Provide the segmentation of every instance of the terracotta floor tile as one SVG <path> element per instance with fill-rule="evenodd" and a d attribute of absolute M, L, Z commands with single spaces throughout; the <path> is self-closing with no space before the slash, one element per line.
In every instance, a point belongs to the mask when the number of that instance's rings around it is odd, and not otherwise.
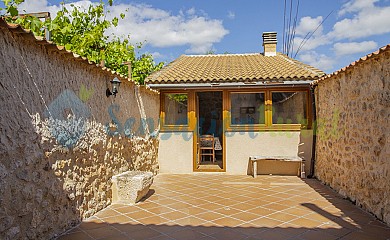
<path fill-rule="evenodd" d="M 178 210 L 187 208 L 192 207 L 192 205 L 185 203 L 179 202 L 175 202 L 177 203 L 170 204 L 167 206 L 173 209 Z"/>
<path fill-rule="evenodd" d="M 131 218 L 125 215 L 118 215 L 116 216 L 104 218 L 101 220 L 108 224 L 117 223 L 124 223 L 131 222 L 132 220 Z"/>
<path fill-rule="evenodd" d="M 284 222 L 287 222 L 297 218 L 297 216 L 291 215 L 287 213 L 281 212 L 275 212 L 277 213 L 273 213 L 267 216 L 269 218 Z"/>
<path fill-rule="evenodd" d="M 200 238 L 205 236 L 205 235 L 201 233 L 191 229 L 183 229 L 183 230 L 168 234 L 167 235 L 175 239 L 195 240 L 199 239 Z"/>
<path fill-rule="evenodd" d="M 232 215 L 230 216 L 232 217 L 245 222 L 251 221 L 260 217 L 260 216 L 256 214 L 252 214 L 249 210 L 248 212 L 243 212 Z"/>
<path fill-rule="evenodd" d="M 388 240 L 385 238 L 383 238 L 379 235 L 375 236 L 367 234 L 363 232 L 352 232 L 346 235 L 338 239 L 343 240 Z"/>
<path fill-rule="evenodd" d="M 181 226 L 203 226 L 205 224 L 206 220 L 191 216 L 183 218 L 175 220 L 174 221 L 174 222 Z"/>
<path fill-rule="evenodd" d="M 150 228 L 156 231 L 161 233 L 162 234 L 167 234 L 172 233 L 183 230 L 183 226 L 177 225 L 167 225 L 163 224 L 165 225 L 154 225 L 150 226 Z"/>
<path fill-rule="evenodd" d="M 100 222 L 99 223 L 93 222 L 82 222 L 78 227 L 83 230 L 87 230 L 99 228 L 106 227 L 107 225 L 107 224 L 100 220 L 99 220 Z"/>
<path fill-rule="evenodd" d="M 140 211 L 129 213 L 127 213 L 123 214 L 135 220 L 137 220 L 148 217 L 150 217 L 156 215 L 147 211 L 141 210 Z"/>
<path fill-rule="evenodd" d="M 206 212 L 196 215 L 196 217 L 209 221 L 210 221 L 220 218 L 224 217 L 224 215 L 214 212 Z"/>
<path fill-rule="evenodd" d="M 206 224 L 202 224 L 202 226 L 187 226 L 188 228 L 193 229 L 206 235 L 210 236 L 217 233 L 224 231 L 225 229 L 224 227 L 220 227 L 215 225 L 216 224 L 210 223 L 208 223 L 213 225 L 211 226 L 203 226 Z"/>
<path fill-rule="evenodd" d="M 315 228 L 321 225 L 321 223 L 317 221 L 313 220 L 311 220 L 304 218 L 298 218 L 296 219 L 291 221 L 291 223 L 304 228 Z"/>
<path fill-rule="evenodd" d="M 276 220 L 265 217 L 264 217 L 262 218 L 261 218 L 254 220 L 249 223 L 251 223 L 258 227 L 271 227 L 269 228 L 275 227 L 283 223 L 283 222 Z"/>
<path fill-rule="evenodd" d="M 218 226 L 229 227 L 235 227 L 244 223 L 246 221 L 244 221 L 230 217 L 224 217 L 211 221 L 214 223 L 218 225 Z"/>
<path fill-rule="evenodd" d="M 106 226 L 108 227 L 93 229 L 89 230 L 85 230 L 86 233 L 92 237 L 96 239 L 112 236 L 117 235 L 121 232 L 114 228 L 110 226 Z"/>
<path fill-rule="evenodd" d="M 283 232 L 278 229 L 270 229 L 261 233 L 261 235 L 257 236 L 260 238 L 258 239 L 271 240 L 286 240 L 292 237 L 290 236 L 284 235 Z"/>
<path fill-rule="evenodd" d="M 155 202 L 163 206 L 167 206 L 177 203 L 179 203 L 179 201 L 177 201 L 172 198 L 166 198 L 156 201 Z"/>
<path fill-rule="evenodd" d="M 187 203 L 195 206 L 205 204 L 205 201 L 201 199 L 193 198 L 190 199 L 185 201 Z"/>
<path fill-rule="evenodd" d="M 160 204 L 153 202 L 142 202 L 144 203 L 137 204 L 138 209 L 139 208 L 148 210 L 148 209 L 157 207 L 161 206 Z"/>
<path fill-rule="evenodd" d="M 159 232 L 150 228 L 145 228 L 145 229 L 128 233 L 129 237 L 131 237 L 131 239 L 137 240 L 141 240 L 153 238 L 161 236 L 162 234 Z"/>
<path fill-rule="evenodd" d="M 153 185 L 154 192 L 142 201 L 133 206 L 117 204 L 108 207 L 94 216 L 85 220 L 76 228 L 68 234 L 71 239 L 86 239 L 90 236 L 112 240 L 121 239 L 252 239 L 313 239 L 317 240 L 326 239 L 390 239 L 390 228 L 381 223 L 316 180 L 312 179 L 302 180 L 296 177 L 260 175 L 255 179 L 250 176 L 235 176 L 220 174 L 183 174 L 177 175 L 161 174 L 156 176 Z M 209 183 L 202 185 L 198 183 Z"/>
<path fill-rule="evenodd" d="M 235 231 L 231 229 L 228 229 L 214 234 L 212 235 L 210 235 L 216 239 L 225 240 L 233 240 L 244 239 L 248 236 L 238 231 Z"/>
<path fill-rule="evenodd" d="M 182 212 L 177 211 L 173 211 L 171 212 L 165 213 L 160 215 L 160 216 L 170 220 L 175 220 L 186 217 L 189 215 Z"/>
<path fill-rule="evenodd" d="M 110 226 L 116 229 L 121 232 L 126 233 L 130 233 L 138 231 L 145 229 L 149 228 L 148 227 L 139 223 L 128 223 L 124 224 L 113 224 Z"/>
<path fill-rule="evenodd" d="M 239 204 L 240 202 L 235 200 L 229 199 L 226 199 L 222 200 L 218 200 L 214 202 L 224 206 L 231 206 Z"/>
<path fill-rule="evenodd" d="M 148 212 L 150 212 L 154 214 L 159 215 L 170 212 L 174 211 L 176 211 L 168 207 L 163 206 L 159 206 L 159 207 L 148 209 Z"/>
<path fill-rule="evenodd" d="M 368 225 L 363 225 L 360 230 L 365 233 L 372 235 L 378 235 L 383 237 L 387 239 L 390 239 L 390 227 L 379 227 L 374 225 L 370 225 L 370 224 Z"/>
<path fill-rule="evenodd" d="M 170 237 L 166 235 L 161 235 L 154 237 L 148 239 L 151 240 L 175 240 L 175 239 Z"/>
<path fill-rule="evenodd" d="M 205 203 L 207 204 L 203 204 L 198 207 L 200 207 L 206 210 L 214 211 L 214 210 L 222 207 L 224 206 L 220 204 L 210 203 Z"/>
<path fill-rule="evenodd" d="M 312 213 L 305 210 L 307 209 L 303 209 L 303 210 L 299 208 L 294 207 L 292 208 L 291 208 L 283 210 L 284 213 L 286 213 L 297 216 L 297 217 L 301 217 L 307 214 Z"/>
<path fill-rule="evenodd" d="M 278 211 L 285 210 L 291 207 L 275 203 L 270 203 L 272 204 L 265 205 L 264 207 L 269 209 L 272 210 Z"/>
<path fill-rule="evenodd" d="M 252 209 L 247 212 L 250 212 L 259 216 L 260 217 L 266 216 L 270 214 L 275 213 L 275 211 L 262 207 L 259 207 Z"/>
<path fill-rule="evenodd" d="M 119 208 L 115 208 L 115 211 L 117 211 L 123 214 L 128 213 L 130 213 L 140 211 L 140 208 L 139 208 L 135 206 L 129 206 L 123 205 L 123 207 Z"/>
<path fill-rule="evenodd" d="M 75 233 L 74 233 L 63 235 L 58 238 L 58 240 L 83 240 L 94 239 L 92 238 L 85 233 L 83 232 L 77 232 Z"/>
<path fill-rule="evenodd" d="M 321 222 L 329 222 L 333 220 L 329 218 L 327 218 L 327 217 L 317 213 L 311 213 L 304 216 L 304 217 L 308 219 L 315 220 Z"/>
<path fill-rule="evenodd" d="M 309 230 L 299 236 L 301 239 L 306 240 L 335 240 L 339 238 L 339 237 L 332 235 L 326 232 L 326 230 L 318 230 L 320 231 L 314 230 Z"/>
<path fill-rule="evenodd" d="M 133 238 L 130 238 L 127 234 L 123 233 L 119 233 L 117 234 L 101 238 L 97 238 L 100 240 L 129 240 Z"/>
<path fill-rule="evenodd" d="M 253 209 L 258 207 L 259 206 L 248 204 L 244 204 L 241 203 L 231 206 L 233 208 L 244 211 L 249 211 Z"/>
<path fill-rule="evenodd" d="M 203 208 L 199 207 L 187 207 L 189 208 L 184 208 L 179 210 L 179 211 L 189 215 L 196 215 L 202 213 L 206 212 L 205 211 Z"/>
<path fill-rule="evenodd" d="M 162 216 L 153 216 L 144 218 L 138 220 L 139 222 L 145 225 L 160 225 L 165 224 L 165 223 L 170 221 L 169 219 L 161 217 Z"/>
<path fill-rule="evenodd" d="M 112 209 L 107 208 L 102 210 L 93 216 L 100 218 L 110 217 L 118 215 L 120 215 L 120 213 Z"/>
<path fill-rule="evenodd" d="M 214 210 L 214 212 L 220 213 L 220 214 L 228 216 L 235 215 L 233 214 L 243 213 L 244 211 L 236 209 L 232 207 L 224 207 Z"/>
<path fill-rule="evenodd" d="M 291 237 L 291 238 L 296 236 L 300 236 L 300 235 L 308 230 L 307 228 L 303 228 L 295 225 L 291 223 L 283 223 L 285 224 L 278 225 L 278 229 L 285 235 Z"/>

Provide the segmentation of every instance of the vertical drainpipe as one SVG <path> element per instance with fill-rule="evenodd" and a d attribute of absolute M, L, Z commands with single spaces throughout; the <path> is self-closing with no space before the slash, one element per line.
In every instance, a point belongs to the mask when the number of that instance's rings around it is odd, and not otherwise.
<path fill-rule="evenodd" d="M 310 90 L 312 98 L 312 103 L 313 121 L 313 130 L 312 149 L 312 154 L 311 159 L 310 172 L 308 176 L 308 178 L 313 178 L 314 176 L 315 166 L 316 150 L 317 132 L 317 125 L 316 107 L 315 90 L 316 84 L 312 84 L 314 85 L 311 85 Z"/>

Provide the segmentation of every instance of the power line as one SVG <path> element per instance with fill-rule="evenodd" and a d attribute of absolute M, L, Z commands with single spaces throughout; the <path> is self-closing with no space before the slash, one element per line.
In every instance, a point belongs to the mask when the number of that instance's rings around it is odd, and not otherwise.
<path fill-rule="evenodd" d="M 300 1 L 298 0 L 297 3 L 295 15 L 294 22 L 293 26 L 292 35 L 289 47 L 289 53 L 291 48 L 291 53 L 295 52 L 294 51 L 294 44 L 296 29 L 297 22 L 299 9 Z"/>
<path fill-rule="evenodd" d="M 284 0 L 284 10 L 283 25 L 283 53 L 287 52 L 285 50 L 285 35 L 286 27 L 285 29 L 286 21 L 286 0 Z"/>
<path fill-rule="evenodd" d="M 306 34 L 305 38 L 303 39 L 298 48 L 296 54 L 295 52 L 294 58 L 296 57 L 299 52 L 307 42 L 314 34 L 319 28 L 327 19 L 333 12 L 333 9 L 317 27 L 310 35 L 310 32 Z"/>
<path fill-rule="evenodd" d="M 288 45 L 289 44 L 291 35 L 290 36 L 291 26 L 291 22 L 292 6 L 292 0 L 290 0 L 290 5 L 289 12 L 290 10 L 289 17 L 287 31 L 286 49 L 286 53 L 288 57 L 289 52 Z"/>

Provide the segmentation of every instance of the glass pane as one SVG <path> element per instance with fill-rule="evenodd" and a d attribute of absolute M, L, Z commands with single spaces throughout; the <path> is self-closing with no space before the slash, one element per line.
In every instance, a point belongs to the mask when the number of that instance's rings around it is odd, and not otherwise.
<path fill-rule="evenodd" d="M 165 94 L 164 106 L 165 114 L 165 125 L 187 125 L 188 123 L 188 118 L 187 114 L 188 106 L 188 98 L 187 94 Z"/>
<path fill-rule="evenodd" d="M 273 124 L 300 124 L 307 125 L 307 92 L 272 92 L 272 120 Z"/>
<path fill-rule="evenodd" d="M 231 93 L 231 124 L 265 124 L 265 97 L 264 93 Z"/>

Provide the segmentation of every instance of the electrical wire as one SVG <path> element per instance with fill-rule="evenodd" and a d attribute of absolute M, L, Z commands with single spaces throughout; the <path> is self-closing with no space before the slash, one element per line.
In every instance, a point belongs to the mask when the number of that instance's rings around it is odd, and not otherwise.
<path fill-rule="evenodd" d="M 310 35 L 310 32 L 306 34 L 305 38 L 303 39 L 298 48 L 296 54 L 295 52 L 294 59 L 300 51 L 307 42 L 314 34 L 323 24 L 327 19 L 333 12 L 333 10 L 332 10 L 317 27 Z"/>

